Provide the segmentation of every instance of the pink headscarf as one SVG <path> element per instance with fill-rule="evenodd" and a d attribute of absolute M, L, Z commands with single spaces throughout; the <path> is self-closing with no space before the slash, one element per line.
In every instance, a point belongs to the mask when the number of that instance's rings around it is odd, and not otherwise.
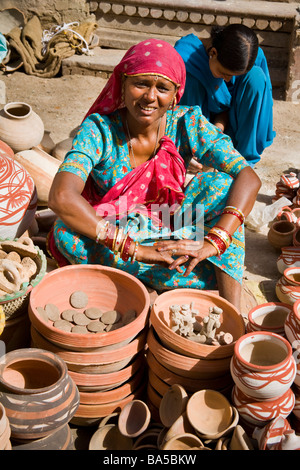
<path fill-rule="evenodd" d="M 184 91 L 186 76 L 185 65 L 181 57 L 172 45 L 162 40 L 150 39 L 139 43 L 128 50 L 121 61 L 114 69 L 113 73 L 102 91 L 94 103 L 89 110 L 85 117 L 93 113 L 97 113 L 107 115 L 119 108 L 122 101 L 122 75 L 153 74 L 161 76 L 179 85 L 176 96 L 176 102 L 179 103 Z"/>

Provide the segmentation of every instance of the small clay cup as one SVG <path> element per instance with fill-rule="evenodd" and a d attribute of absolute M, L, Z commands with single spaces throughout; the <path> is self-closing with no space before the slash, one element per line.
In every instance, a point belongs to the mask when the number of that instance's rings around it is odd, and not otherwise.
<path fill-rule="evenodd" d="M 149 409 L 146 403 L 141 400 L 135 399 L 125 405 L 123 409 L 121 410 L 118 421 L 118 426 L 121 434 L 128 437 L 133 438 L 138 436 L 144 432 L 147 428 L 150 422 L 151 414 Z"/>

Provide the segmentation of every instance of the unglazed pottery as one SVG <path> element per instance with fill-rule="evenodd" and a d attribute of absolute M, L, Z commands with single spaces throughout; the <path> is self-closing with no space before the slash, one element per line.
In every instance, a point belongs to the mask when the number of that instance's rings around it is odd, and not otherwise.
<path fill-rule="evenodd" d="M 6 413 L 10 423 L 12 437 L 18 439 L 34 439 L 44 437 L 70 421 L 79 406 L 79 393 L 75 384 L 69 375 L 65 363 L 57 356 L 50 352 L 32 348 L 13 350 L 3 356 L 0 366 L 0 401 L 6 409 Z"/>
<path fill-rule="evenodd" d="M 226 358 L 232 356 L 235 341 L 244 334 L 245 330 L 244 320 L 238 310 L 230 303 L 216 294 L 207 292 L 200 291 L 196 289 L 175 289 L 164 293 L 158 296 L 152 306 L 150 317 L 151 322 L 161 341 L 166 347 L 177 353 L 194 358 L 206 358 L 210 360 Z M 212 345 L 196 343 L 174 332 L 170 327 L 171 322 L 170 313 L 170 306 L 174 304 L 190 304 L 192 301 L 195 309 L 199 310 L 199 318 L 203 318 L 208 315 L 210 307 L 220 307 L 223 311 L 220 317 L 221 326 L 217 331 L 217 333 L 221 330 L 233 336 L 233 343 L 226 345 Z"/>
<path fill-rule="evenodd" d="M 278 271 L 282 274 L 284 273 L 285 269 L 292 267 L 300 267 L 300 245 L 299 247 L 295 246 L 290 246 L 288 247 L 282 247 L 281 249 L 281 253 L 277 260 L 277 265 Z"/>
<path fill-rule="evenodd" d="M 37 190 L 38 206 L 47 206 L 50 189 L 55 175 L 60 165 L 59 161 L 40 148 L 36 147 L 29 150 L 25 150 L 15 153 L 14 159 L 26 169 L 32 177 Z"/>
<path fill-rule="evenodd" d="M 268 239 L 270 243 L 274 248 L 279 250 L 283 247 L 287 246 L 291 246 L 293 243 L 293 235 L 296 230 L 295 223 L 285 220 L 280 220 L 273 223 L 270 228 L 268 234 Z"/>
<path fill-rule="evenodd" d="M 291 346 L 289 342 L 281 336 L 271 332 L 267 332 L 255 331 L 257 332 L 247 333 L 237 341 L 231 363 L 231 373 L 233 380 L 239 389 L 246 395 L 257 400 L 270 400 L 283 395 L 291 387 L 296 375 L 296 365 Z"/>
<path fill-rule="evenodd" d="M 0 112 L 0 138 L 16 152 L 32 148 L 40 143 L 44 135 L 44 125 L 42 120 L 29 104 L 22 102 L 11 102 L 6 104 Z"/>
<path fill-rule="evenodd" d="M 173 424 L 179 417 L 185 411 L 188 400 L 188 395 L 184 387 L 178 384 L 173 384 L 175 385 L 170 386 L 167 392 L 164 394 L 160 404 L 159 411 L 161 421 L 163 425 L 170 428 Z"/>
<path fill-rule="evenodd" d="M 232 401 L 237 409 L 240 416 L 247 424 L 262 427 L 275 418 L 282 416 L 283 418 L 287 418 L 293 410 L 295 403 L 295 396 L 291 388 L 290 388 L 282 395 L 271 400 L 254 400 L 246 395 L 239 389 L 235 386 L 232 393 Z"/>
<path fill-rule="evenodd" d="M 4 406 L 0 403 L 0 450 L 4 450 L 10 445 L 10 441 L 11 431 L 10 426 L 6 413 Z"/>
<path fill-rule="evenodd" d="M 75 450 L 72 432 L 69 425 L 65 423 L 65 425 L 43 438 L 30 440 L 20 440 L 22 441 L 14 440 L 12 442 L 12 450 L 25 450 L 29 451 L 38 450 L 48 450 L 46 451 L 55 450 Z"/>
<path fill-rule="evenodd" d="M 230 439 L 229 448 L 229 450 L 254 450 L 254 446 L 253 443 L 250 438 L 241 425 L 237 424 L 234 429 L 232 435 Z"/>
<path fill-rule="evenodd" d="M 298 300 L 300 299 L 300 267 L 291 267 L 286 269 L 281 277 L 276 284 L 275 290 L 277 298 L 282 302 L 292 305 Z"/>
<path fill-rule="evenodd" d="M 284 326 L 286 318 L 292 309 L 291 305 L 278 302 L 270 302 L 262 304 L 256 306 L 249 311 L 248 315 L 247 332 L 258 331 L 268 331 L 283 335 L 285 334 Z"/>
<path fill-rule="evenodd" d="M 207 389 L 209 390 L 202 390 L 195 393 L 189 398 L 186 410 L 187 416 L 194 429 L 202 436 L 209 439 L 210 438 L 219 437 L 231 425 L 233 418 L 233 409 L 226 397 L 219 392 Z"/>
<path fill-rule="evenodd" d="M 204 446 L 201 440 L 196 435 L 188 433 L 184 433 L 184 434 L 174 436 L 174 437 L 166 442 L 162 445 L 162 450 L 166 450 L 187 451 L 193 449 L 198 449 L 204 447 Z"/>
<path fill-rule="evenodd" d="M 152 327 L 149 330 L 147 338 L 147 343 L 150 351 L 154 355 L 158 362 L 171 371 L 183 377 L 195 379 L 211 379 L 225 375 L 230 371 L 230 362 L 231 358 L 227 357 L 213 360 L 208 360 L 206 359 L 189 357 L 172 351 L 163 346 L 159 340 Z"/>
<path fill-rule="evenodd" d="M 132 439 L 126 436 L 122 435 L 117 425 L 113 424 L 107 424 L 97 429 L 97 430 L 93 435 L 89 443 L 89 450 L 115 450 L 113 451 L 122 450 L 131 450 L 133 443 Z"/>
<path fill-rule="evenodd" d="M 285 418 L 281 416 L 276 417 L 263 427 L 256 427 L 253 432 L 252 437 L 256 440 L 258 444 L 259 450 L 270 450 L 276 445 L 280 443 L 284 434 L 291 429 L 289 421 Z"/>
<path fill-rule="evenodd" d="M 0 239 L 8 238 L 13 239 L 21 236 L 30 226 L 33 221 L 37 206 L 37 193 L 33 179 L 30 174 L 21 164 L 14 160 L 13 156 L 4 143 L 0 141 L 0 192 L 1 196 L 0 207 Z"/>
<path fill-rule="evenodd" d="M 165 432 L 163 436 L 162 437 L 162 442 L 160 443 L 160 447 L 166 442 L 171 439 L 178 435 L 188 433 L 192 434 L 196 432 L 195 431 L 188 418 L 186 412 L 185 412 L 177 418 L 169 428 L 164 427 L 165 431 Z"/>
<path fill-rule="evenodd" d="M 130 342 L 148 323 L 148 315 L 150 303 L 149 294 L 147 290 L 141 282 L 133 276 L 117 269 L 98 265 L 71 265 L 51 271 L 31 293 L 29 305 L 29 317 L 36 330 L 49 341 L 66 349 L 80 351 L 117 344 L 123 341 Z M 53 297 L 55 291 L 55 303 L 61 311 L 70 308 L 69 299 L 72 293 L 79 290 L 84 290 L 88 297 L 88 303 L 85 308 L 100 306 L 105 311 L 117 309 L 122 315 L 129 309 L 134 309 L 137 313 L 135 320 L 120 328 L 107 332 L 81 334 L 65 332 L 54 327 L 52 322 L 44 320 L 38 312 L 38 307 L 43 307 L 48 303 L 52 303 Z"/>
<path fill-rule="evenodd" d="M 125 405 L 121 411 L 119 415 L 118 425 L 120 433 L 124 436 L 134 438 L 138 436 L 144 432 L 148 428 L 150 421 L 151 417 L 151 413 L 147 405 L 144 401 L 135 399 Z"/>

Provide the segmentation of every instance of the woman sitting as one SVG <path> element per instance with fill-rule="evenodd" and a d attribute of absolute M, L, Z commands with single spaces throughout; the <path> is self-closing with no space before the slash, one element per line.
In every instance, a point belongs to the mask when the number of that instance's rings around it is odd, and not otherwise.
<path fill-rule="evenodd" d="M 50 193 L 49 206 L 58 216 L 48 240 L 49 249 L 60 265 L 85 263 L 109 266 L 127 271 L 149 286 L 159 291 L 181 287 L 205 289 L 219 289 L 220 295 L 239 307 L 244 261 L 244 238 L 243 221 L 253 206 L 261 181 L 245 160 L 234 148 L 230 139 L 204 118 L 199 107 L 177 106 L 185 86 L 185 66 L 180 56 L 171 45 L 161 40 L 149 39 L 129 49 L 119 64 L 82 123 L 69 151 L 54 180 Z M 185 186 L 186 169 L 192 158 L 207 166 L 216 168 L 218 172 L 200 172 Z"/>
<path fill-rule="evenodd" d="M 272 87 L 266 59 L 262 50 L 258 45 L 257 35 L 249 28 L 240 24 L 233 24 L 223 28 L 213 27 L 208 41 L 202 41 L 192 34 L 182 38 L 175 44 L 175 48 L 183 58 L 186 66 L 187 76 L 185 92 L 180 104 L 190 106 L 199 105 L 207 118 L 224 132 L 231 137 L 235 147 L 245 158 L 251 166 L 255 165 L 260 159 L 265 148 L 271 145 L 275 136 L 273 129 L 273 108 Z"/>

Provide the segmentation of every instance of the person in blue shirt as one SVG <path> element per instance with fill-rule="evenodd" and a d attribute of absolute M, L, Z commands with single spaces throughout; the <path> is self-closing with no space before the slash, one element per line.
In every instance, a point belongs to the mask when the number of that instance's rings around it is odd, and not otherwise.
<path fill-rule="evenodd" d="M 231 137 L 234 146 L 244 157 L 252 168 L 260 160 L 264 149 L 272 144 L 275 134 L 273 127 L 273 106 L 272 87 L 266 58 L 263 51 L 258 44 L 258 39 L 254 31 L 242 24 L 232 24 L 226 27 L 213 27 L 209 40 L 201 40 L 192 33 L 177 41 L 174 47 L 184 60 L 187 75 L 185 91 L 181 101 L 181 105 L 200 106 L 203 115 L 223 132 Z"/>

